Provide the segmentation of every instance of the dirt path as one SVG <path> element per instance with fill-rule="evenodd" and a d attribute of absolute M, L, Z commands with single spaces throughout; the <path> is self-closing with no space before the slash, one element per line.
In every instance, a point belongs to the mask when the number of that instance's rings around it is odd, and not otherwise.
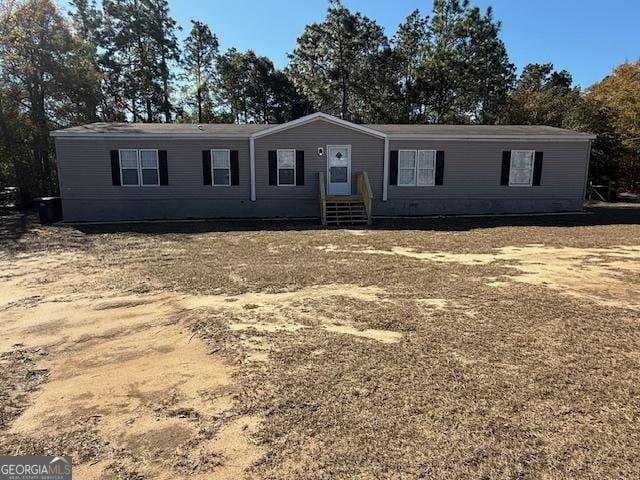
<path fill-rule="evenodd" d="M 357 249 L 341 249 L 334 245 L 330 244 L 316 248 L 327 252 L 398 256 L 423 261 L 478 266 L 493 264 L 502 264 L 514 270 L 514 274 L 492 282 L 491 286 L 500 287 L 509 286 L 511 281 L 547 286 L 577 298 L 583 298 L 606 305 L 640 310 L 640 292 L 630 287 L 626 275 L 640 276 L 640 245 L 616 245 L 606 248 L 583 248 L 557 247 L 541 244 L 531 244 L 520 247 L 511 246 L 499 248 L 492 253 L 476 253 L 422 252 L 412 248 L 393 246 L 388 250 L 367 248 Z"/>
<path fill-rule="evenodd" d="M 198 296 L 170 292 L 121 294 L 108 288 L 101 273 L 89 279 L 79 271 L 81 265 L 95 265 L 95 258 L 83 254 L 38 253 L 0 262 L 1 279 L 0 308 L 3 326 L 0 336 L 0 351 L 46 349 L 47 355 L 39 359 L 38 368 L 48 371 L 46 381 L 5 435 L 2 443 L 14 454 L 37 450 L 37 445 L 74 452 L 75 474 L 84 479 L 116 478 L 200 478 L 237 479 L 265 453 L 251 440 L 260 424 L 260 418 L 240 415 L 234 410 L 234 397 L 238 392 L 233 369 L 189 331 L 185 319 L 202 309 L 244 319 L 229 327 L 234 331 L 294 332 L 300 329 L 321 328 L 331 332 L 367 338 L 384 343 L 400 341 L 400 333 L 373 329 L 358 329 L 343 322 L 324 322 L 316 315 L 297 315 L 295 323 L 289 318 L 292 310 L 298 311 L 301 303 L 341 295 L 364 301 L 378 300 L 379 289 L 340 285 L 314 287 L 291 293 Z M 265 347 L 248 341 L 249 361 L 266 361 Z M 87 440 L 78 444 L 78 436 Z"/>
<path fill-rule="evenodd" d="M 0 351 L 41 348 L 49 354 L 39 359 L 38 368 L 49 370 L 48 378 L 22 415 L 15 420 L 4 439 L 14 454 L 28 452 L 30 444 L 46 443 L 49 451 L 58 447 L 75 453 L 75 474 L 80 478 L 133 478 L 137 475 L 159 478 L 209 478 L 214 470 L 217 478 L 236 478 L 263 453 L 249 441 L 260 419 L 239 416 L 233 412 L 233 397 L 236 393 L 232 368 L 207 350 L 204 344 L 190 333 L 180 321 L 182 296 L 168 294 L 148 295 L 116 295 L 113 291 L 96 289 L 97 278 L 88 283 L 75 268 L 93 260 L 79 256 L 39 254 L 0 264 L 3 274 L 0 298 L 3 326 L 0 336 Z M 77 442 L 80 436 L 88 438 L 85 442 Z"/>

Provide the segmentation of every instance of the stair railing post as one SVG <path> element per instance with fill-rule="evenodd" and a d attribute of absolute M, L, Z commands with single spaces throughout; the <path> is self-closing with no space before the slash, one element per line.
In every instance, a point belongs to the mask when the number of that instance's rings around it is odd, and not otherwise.
<path fill-rule="evenodd" d="M 373 196 L 370 183 L 367 172 L 364 171 L 357 174 L 357 189 L 358 193 L 361 197 L 364 205 L 367 216 L 367 225 L 371 225 L 372 217 L 372 200 Z"/>
<path fill-rule="evenodd" d="M 320 171 L 318 173 L 319 184 L 318 182 L 319 193 L 320 213 L 321 219 L 321 223 L 324 227 L 327 225 L 326 210 L 326 192 L 324 176 L 324 172 Z"/>

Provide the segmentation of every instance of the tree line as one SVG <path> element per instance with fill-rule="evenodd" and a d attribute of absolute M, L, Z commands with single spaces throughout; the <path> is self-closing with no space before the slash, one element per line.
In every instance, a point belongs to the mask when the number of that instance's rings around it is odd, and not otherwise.
<path fill-rule="evenodd" d="M 330 0 L 324 20 L 306 26 L 290 52 L 288 66 L 278 70 L 269 58 L 231 48 L 222 53 L 217 35 L 204 23 L 193 19 L 184 42 L 177 41 L 180 28 L 170 14 L 168 0 L 102 0 L 70 0 L 70 13 L 66 16 L 52 0 L 0 0 L 0 185 L 19 185 L 24 198 L 56 192 L 54 150 L 48 133 L 53 129 L 97 121 L 170 122 L 282 123 L 319 110 L 358 123 L 543 124 L 596 133 L 590 175 L 595 179 L 623 180 L 633 190 L 640 180 L 636 138 L 640 136 L 640 62 L 625 64 L 586 91 L 575 85 L 569 72 L 556 70 L 548 63 L 526 65 L 519 76 L 499 35 L 501 26 L 490 9 L 482 11 L 465 0 L 436 0 L 428 17 L 417 10 L 410 13 L 390 38 L 376 21 L 347 8 L 338 0 Z"/>

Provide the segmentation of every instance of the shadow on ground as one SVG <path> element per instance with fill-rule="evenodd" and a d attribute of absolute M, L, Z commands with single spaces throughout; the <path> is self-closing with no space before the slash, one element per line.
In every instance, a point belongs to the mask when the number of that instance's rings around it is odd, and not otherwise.
<path fill-rule="evenodd" d="M 33 215 L 33 211 L 26 210 L 22 211 L 12 209 L 0 208 L 0 246 L 6 242 L 15 241 L 21 238 L 25 233 L 27 231 L 30 219 Z"/>
<path fill-rule="evenodd" d="M 640 205 L 619 207 L 612 206 L 586 208 L 584 212 L 556 214 L 511 216 L 454 216 L 419 218 L 376 218 L 371 227 L 346 226 L 355 229 L 390 230 L 398 231 L 407 230 L 430 231 L 468 231 L 479 229 L 526 226 L 557 227 L 578 227 L 619 224 L 623 225 L 640 224 Z M 111 224 L 76 224 L 71 227 L 84 234 L 124 233 L 163 234 L 169 233 L 182 234 L 234 231 L 303 231 L 324 230 L 344 227 L 322 227 L 317 219 L 300 220 L 284 219 L 275 219 L 181 221 Z M 0 244 L 6 241 L 16 241 L 24 235 L 30 222 L 38 223 L 35 211 L 15 211 L 5 210 L 0 213 Z M 68 228 L 68 225 L 57 225 L 52 228 Z"/>

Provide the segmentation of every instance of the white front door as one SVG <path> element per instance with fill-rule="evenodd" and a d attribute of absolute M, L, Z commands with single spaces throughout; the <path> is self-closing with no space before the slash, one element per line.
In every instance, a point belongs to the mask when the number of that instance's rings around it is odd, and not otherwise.
<path fill-rule="evenodd" d="M 329 145 L 327 148 L 327 195 L 351 195 L 351 145 Z"/>

